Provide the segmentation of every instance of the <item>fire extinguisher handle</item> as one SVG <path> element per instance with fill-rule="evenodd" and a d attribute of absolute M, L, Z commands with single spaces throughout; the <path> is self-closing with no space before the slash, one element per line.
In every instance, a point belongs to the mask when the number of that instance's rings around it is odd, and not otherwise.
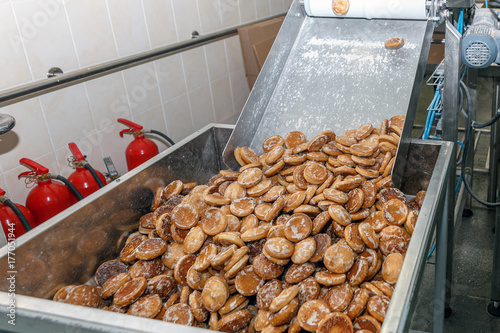
<path fill-rule="evenodd" d="M 144 127 L 131 121 L 123 118 L 118 118 L 117 121 L 131 128 L 120 131 L 120 137 L 123 137 L 123 134 L 126 133 L 132 133 L 141 131 L 143 128 Z"/>
<path fill-rule="evenodd" d="M 76 160 L 80 162 L 85 160 L 85 158 L 83 154 L 82 154 L 80 150 L 75 143 L 72 142 L 68 144 L 70 150 L 76 159 Z"/>
<path fill-rule="evenodd" d="M 22 173 L 17 177 L 19 178 L 30 175 L 34 173 L 37 175 L 43 175 L 49 173 L 49 169 L 28 158 L 22 158 L 19 163 L 31 169 L 31 171 Z"/>
<path fill-rule="evenodd" d="M 1 187 L 0 189 L 0 196 L 5 196 L 6 193 L 5 192 Z"/>

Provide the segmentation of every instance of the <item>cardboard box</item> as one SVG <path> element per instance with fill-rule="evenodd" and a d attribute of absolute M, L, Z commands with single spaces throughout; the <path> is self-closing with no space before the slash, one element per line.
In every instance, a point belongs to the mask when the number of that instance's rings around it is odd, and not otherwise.
<path fill-rule="evenodd" d="M 428 58 L 428 65 L 439 65 L 443 59 L 444 57 L 444 53 L 445 45 L 443 44 L 431 44 L 431 45 Z M 442 34 L 434 34 L 433 37 L 435 39 L 444 39 L 446 35 Z"/>
<path fill-rule="evenodd" d="M 280 17 L 255 24 L 246 26 L 238 29 L 247 79 L 251 90 L 257 78 L 277 35 L 285 17 L 285 16 Z"/>

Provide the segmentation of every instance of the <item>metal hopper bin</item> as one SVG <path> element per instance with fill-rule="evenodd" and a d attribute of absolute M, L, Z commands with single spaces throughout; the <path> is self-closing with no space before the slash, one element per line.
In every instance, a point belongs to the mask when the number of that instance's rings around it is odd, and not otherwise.
<path fill-rule="evenodd" d="M 9 257 L 13 257 L 7 246 L 0 250 L 0 312 L 2 317 L 0 329 L 22 332 L 144 332 L 163 332 L 173 329 L 179 332 L 195 332 L 201 329 L 180 326 L 156 320 L 145 319 L 127 315 L 55 302 L 50 299 L 59 287 L 66 284 L 84 283 L 90 279 L 101 262 L 117 257 L 126 235 L 136 229 L 138 218 L 149 210 L 157 186 L 163 186 L 174 180 L 205 182 L 223 167 L 221 154 L 234 126 L 224 125 L 209 125 L 106 187 L 101 191 L 90 196 L 17 240 L 14 268 L 9 268 Z M 452 147 L 447 142 L 432 142 L 416 140 L 411 142 L 403 176 L 403 191 L 409 196 L 426 187 L 427 193 L 408 251 L 383 329 L 388 332 L 407 331 L 412 319 L 416 304 L 419 284 L 424 268 L 431 241 L 432 231 L 441 216 L 448 170 Z M 8 325 L 9 303 L 15 301 L 16 326 Z M 15 296 L 9 294 L 10 282 L 6 279 L 11 275 L 15 276 Z"/>

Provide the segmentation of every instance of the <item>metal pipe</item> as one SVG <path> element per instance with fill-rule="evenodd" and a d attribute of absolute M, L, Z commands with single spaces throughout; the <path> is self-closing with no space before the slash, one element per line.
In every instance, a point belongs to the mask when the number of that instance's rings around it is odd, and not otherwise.
<path fill-rule="evenodd" d="M 182 52 L 230 37 L 238 34 L 238 28 L 276 18 L 284 15 L 286 13 L 282 13 L 240 25 L 186 41 L 163 47 L 158 48 L 137 54 L 90 67 L 81 69 L 54 77 L 31 83 L 26 84 L 22 86 L 6 90 L 0 93 L 0 107 L 2 107 L 51 92 L 107 75 L 149 62 Z"/>

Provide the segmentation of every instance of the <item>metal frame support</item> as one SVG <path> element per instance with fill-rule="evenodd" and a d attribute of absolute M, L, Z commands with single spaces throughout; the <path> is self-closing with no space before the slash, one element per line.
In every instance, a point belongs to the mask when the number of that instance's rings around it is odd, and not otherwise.
<path fill-rule="evenodd" d="M 443 140 L 452 142 L 455 148 L 458 136 L 459 89 L 460 75 L 460 67 L 461 61 L 460 57 L 461 35 L 449 20 L 446 20 L 445 45 L 444 81 L 443 104 Z M 448 204 L 444 207 L 447 211 L 444 214 L 447 220 L 445 224 L 447 237 L 442 236 L 446 241 L 447 250 L 446 251 L 447 255 L 445 259 L 445 306 L 443 315 L 449 315 L 451 311 L 450 301 L 451 297 L 452 265 L 453 259 L 454 235 L 454 209 L 455 203 L 454 188 L 456 169 L 456 153 L 453 153 L 450 165 L 450 177 L 446 199 Z M 441 263 L 437 259 L 436 266 L 436 271 Z M 444 250 L 442 249 L 438 256 L 442 256 Z M 440 247 L 445 245 L 441 243 L 438 247 L 438 252 Z M 442 278 L 442 275 L 436 276 L 436 278 Z M 443 241 L 438 238 L 438 243 Z M 436 284 L 441 282 L 436 280 Z"/>
<path fill-rule="evenodd" d="M 477 86 L 478 70 L 474 69 L 468 68 L 467 73 L 467 86 L 469 91 L 469 95 L 471 99 L 470 103 L 469 101 L 470 108 L 468 111 L 468 116 L 474 121 L 476 120 L 477 106 L 477 101 L 478 93 Z M 474 159 L 475 151 L 473 143 L 475 142 L 476 131 L 472 128 L 470 132 L 469 142 L 472 143 L 465 157 L 466 161 L 465 175 L 467 176 L 468 183 L 472 188 L 473 179 L 472 175 L 474 168 Z M 467 192 L 464 209 L 472 210 L 472 197 Z"/>
<path fill-rule="evenodd" d="M 448 244 L 449 238 L 448 231 L 450 228 L 450 207 L 454 207 L 451 200 L 455 197 L 449 193 L 453 192 L 454 175 L 450 172 L 448 173 L 446 184 L 446 190 L 444 194 L 444 203 L 442 206 L 441 219 L 437 221 L 436 230 L 436 254 L 435 277 L 435 283 L 433 309 L 434 318 L 433 319 L 433 327 L 432 332 L 443 332 L 444 321 L 448 300 L 446 295 L 449 287 L 450 280 L 447 280 L 448 271 L 447 262 L 447 257 L 453 252 L 448 252 Z M 449 170 L 453 168 L 452 162 L 450 164 Z M 453 149 L 452 156 L 455 154 L 455 149 Z M 453 221 L 453 214 L 451 217 Z"/>
<path fill-rule="evenodd" d="M 498 317 L 500 316 L 500 207 L 496 207 L 495 230 L 495 240 L 493 260 L 492 276 L 491 287 L 491 298 L 492 302 L 489 304 L 487 309 L 491 316 L 492 315 Z"/>
<path fill-rule="evenodd" d="M 495 238 L 492 270 L 491 293 L 491 298 L 492 302 L 488 305 L 487 310 L 490 315 L 500 317 L 500 207 L 496 207 L 495 226 Z M 500 139 L 498 135 L 499 126 L 498 121 L 491 126 L 490 159 L 490 183 L 488 195 L 488 202 L 496 202 L 498 197 L 500 197 L 500 190 L 498 193 L 498 183 L 499 179 L 498 174 L 499 170 L 498 167 Z M 494 86 L 493 103 L 493 108 L 492 113 L 495 114 L 499 108 L 500 88 L 500 77 L 494 75 L 493 82 Z M 493 190 L 495 191 L 491 197 L 489 192 Z"/>
<path fill-rule="evenodd" d="M 500 143 L 500 139 L 499 134 L 500 126 L 499 121 L 491 125 L 490 140 L 490 149 L 489 172 L 490 181 L 488 187 L 488 202 L 497 202 L 498 175 L 498 168 Z M 493 84 L 492 117 L 497 113 L 497 111 L 500 107 L 500 76 L 493 76 Z"/>

